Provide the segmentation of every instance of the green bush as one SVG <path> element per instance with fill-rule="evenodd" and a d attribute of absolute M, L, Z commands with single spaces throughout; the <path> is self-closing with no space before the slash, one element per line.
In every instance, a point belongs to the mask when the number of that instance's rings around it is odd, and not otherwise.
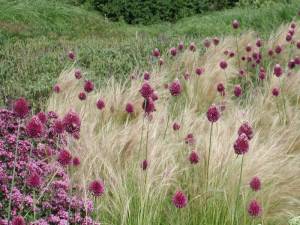
<path fill-rule="evenodd" d="M 192 15 L 197 14 L 211 10 L 217 10 L 234 6 L 238 0 L 170 0 L 163 0 L 165 1 L 157 0 L 93 0 L 93 6 L 98 10 L 105 16 L 109 18 L 114 21 L 123 20 L 130 24 L 136 24 L 140 23 L 145 24 L 149 24 L 158 22 L 163 21 L 174 22 L 181 18 Z"/>

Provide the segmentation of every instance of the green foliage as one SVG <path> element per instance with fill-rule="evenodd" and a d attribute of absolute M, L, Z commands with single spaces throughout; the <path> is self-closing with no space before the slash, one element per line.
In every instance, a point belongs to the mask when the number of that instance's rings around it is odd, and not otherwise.
<path fill-rule="evenodd" d="M 237 6 L 244 7 L 257 7 L 255 8 L 261 7 L 270 6 L 276 3 L 289 3 L 292 1 L 288 0 L 239 0 L 239 3 L 238 1 Z"/>

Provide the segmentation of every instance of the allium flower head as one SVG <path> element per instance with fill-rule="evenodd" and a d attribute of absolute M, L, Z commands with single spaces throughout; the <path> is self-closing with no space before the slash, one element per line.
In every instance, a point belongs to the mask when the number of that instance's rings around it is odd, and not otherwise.
<path fill-rule="evenodd" d="M 264 80 L 266 76 L 266 73 L 264 69 L 260 69 L 259 74 L 259 78 L 260 80 Z"/>
<path fill-rule="evenodd" d="M 105 188 L 104 183 L 100 180 L 94 180 L 96 181 L 92 181 L 89 186 L 89 190 L 95 197 L 99 197 L 103 195 L 105 190 Z"/>
<path fill-rule="evenodd" d="M 295 60 L 291 59 L 288 63 L 288 68 L 291 69 L 295 68 L 296 65 Z"/>
<path fill-rule="evenodd" d="M 199 161 L 199 156 L 197 152 L 196 151 L 192 151 L 189 156 L 189 160 L 191 164 L 197 164 Z"/>
<path fill-rule="evenodd" d="M 22 118 L 26 117 L 29 112 L 29 107 L 27 101 L 26 102 L 25 98 L 18 98 L 20 99 L 16 100 L 13 106 L 13 110 L 14 112 L 18 117 Z"/>
<path fill-rule="evenodd" d="M 286 37 L 286 41 L 288 42 L 292 41 L 292 35 L 291 34 L 287 34 Z"/>
<path fill-rule="evenodd" d="M 272 90 L 272 95 L 276 97 L 280 94 L 280 89 L 278 87 L 274 87 Z"/>
<path fill-rule="evenodd" d="M 155 111 L 155 106 L 154 102 L 151 97 L 149 98 L 145 98 L 143 103 L 142 106 L 142 107 L 145 112 L 145 113 L 149 114 Z"/>
<path fill-rule="evenodd" d="M 239 21 L 235 19 L 235 20 L 232 21 L 232 26 L 234 29 L 238 29 L 240 25 Z"/>
<path fill-rule="evenodd" d="M 160 56 L 160 52 L 158 48 L 155 48 L 152 53 L 153 56 L 155 57 L 159 57 Z"/>
<path fill-rule="evenodd" d="M 182 40 L 178 45 L 178 50 L 181 50 L 179 51 L 183 50 L 184 46 L 184 44 Z"/>
<path fill-rule="evenodd" d="M 280 54 L 282 51 L 282 47 L 279 45 L 278 44 L 275 48 L 275 52 L 276 54 Z"/>
<path fill-rule="evenodd" d="M 97 102 L 96 105 L 99 110 L 103 110 L 105 107 L 105 101 L 104 100 L 100 98 Z"/>
<path fill-rule="evenodd" d="M 280 77 L 282 75 L 283 71 L 280 65 L 278 64 L 277 63 L 274 67 L 274 75 L 278 77 Z"/>
<path fill-rule="evenodd" d="M 125 111 L 130 114 L 134 112 L 134 107 L 132 103 L 128 102 L 125 107 Z"/>
<path fill-rule="evenodd" d="M 81 79 L 82 78 L 82 74 L 80 69 L 76 69 L 74 74 L 76 79 Z"/>
<path fill-rule="evenodd" d="M 260 190 L 261 188 L 261 182 L 259 178 L 257 177 L 253 177 L 250 182 L 249 184 L 251 189 L 256 192 Z"/>
<path fill-rule="evenodd" d="M 86 100 L 86 96 L 87 97 L 85 93 L 86 92 L 80 92 L 78 96 L 79 99 L 83 101 L 84 100 Z"/>
<path fill-rule="evenodd" d="M 142 96 L 142 97 L 147 98 L 151 97 L 151 95 L 152 95 L 154 91 L 150 84 L 148 82 L 144 82 L 140 90 L 139 91 Z"/>
<path fill-rule="evenodd" d="M 37 116 L 42 123 L 45 124 L 46 123 L 48 118 L 47 119 L 47 114 L 44 112 L 39 112 L 37 115 Z"/>
<path fill-rule="evenodd" d="M 71 110 L 64 116 L 63 121 L 64 127 L 67 132 L 71 134 L 75 133 L 80 131 L 81 122 L 79 116 L 76 112 Z"/>
<path fill-rule="evenodd" d="M 202 75 L 204 73 L 205 69 L 200 67 L 197 67 L 195 71 L 198 76 Z"/>
<path fill-rule="evenodd" d="M 149 165 L 148 161 L 146 159 L 141 162 L 141 166 L 142 170 L 147 170 L 147 169 Z"/>
<path fill-rule="evenodd" d="M 163 58 L 160 58 L 158 61 L 158 65 L 161 66 L 165 63 L 164 62 Z"/>
<path fill-rule="evenodd" d="M 223 97 L 225 94 L 225 88 L 223 83 L 219 83 L 217 86 L 217 90 Z"/>
<path fill-rule="evenodd" d="M 150 73 L 147 71 L 145 71 L 143 77 L 144 75 L 144 80 L 150 80 Z"/>
<path fill-rule="evenodd" d="M 190 133 L 184 138 L 186 139 L 184 139 L 186 144 L 194 145 L 196 141 L 192 133 Z"/>
<path fill-rule="evenodd" d="M 63 133 L 65 128 L 64 129 L 64 124 L 62 120 L 60 119 L 56 119 L 53 125 L 53 126 L 55 133 L 60 134 L 62 134 Z"/>
<path fill-rule="evenodd" d="M 173 130 L 176 131 L 180 129 L 180 124 L 176 122 L 174 122 L 173 125 Z"/>
<path fill-rule="evenodd" d="M 246 44 L 248 45 L 245 47 L 246 52 L 250 52 L 252 49 L 251 45 L 250 44 Z"/>
<path fill-rule="evenodd" d="M 296 44 L 297 48 L 300 49 L 300 41 L 297 41 Z"/>
<path fill-rule="evenodd" d="M 214 37 L 212 40 L 213 40 L 213 43 L 216 47 L 218 45 L 220 41 L 218 37 Z"/>
<path fill-rule="evenodd" d="M 234 94 L 237 98 L 238 97 L 242 95 L 242 89 L 240 85 L 235 85 L 234 88 Z"/>
<path fill-rule="evenodd" d="M 53 87 L 53 91 L 56 93 L 60 93 L 61 89 L 59 85 L 60 84 L 55 84 Z"/>
<path fill-rule="evenodd" d="M 30 174 L 27 178 L 26 181 L 26 182 L 29 187 L 36 188 L 40 187 L 42 183 L 42 180 L 39 174 L 35 173 Z"/>
<path fill-rule="evenodd" d="M 258 38 L 256 41 L 256 45 L 258 48 L 262 47 L 262 43 L 261 39 Z"/>
<path fill-rule="evenodd" d="M 182 86 L 179 80 L 177 79 L 174 80 L 174 81 L 170 83 L 169 88 L 169 90 L 172 96 L 177 96 L 181 94 L 182 90 Z"/>
<path fill-rule="evenodd" d="M 300 65 L 300 57 L 298 56 L 297 55 L 294 59 L 296 65 Z"/>
<path fill-rule="evenodd" d="M 249 205 L 248 207 L 248 211 L 249 215 L 253 217 L 257 217 L 261 215 L 262 209 L 258 201 L 254 200 L 252 200 Z"/>
<path fill-rule="evenodd" d="M 253 129 L 251 125 L 248 122 L 244 122 L 240 127 L 238 131 L 238 135 L 241 135 L 242 133 L 246 134 L 246 135 L 250 141 L 253 137 Z"/>
<path fill-rule="evenodd" d="M 67 150 L 64 150 L 60 151 L 60 152 L 58 156 L 58 161 L 61 165 L 65 166 L 70 165 L 72 161 L 72 157 L 71 153 Z"/>
<path fill-rule="evenodd" d="M 159 98 L 157 93 L 158 92 L 154 91 L 151 96 L 151 99 L 154 101 L 158 100 L 158 98 Z"/>
<path fill-rule="evenodd" d="M 176 56 L 177 52 L 177 49 L 174 47 L 173 46 L 170 50 L 171 57 L 172 56 Z"/>
<path fill-rule="evenodd" d="M 241 155 L 247 153 L 249 149 L 249 140 L 246 134 L 242 133 L 243 134 L 239 135 L 234 144 L 234 149 L 236 154 Z"/>
<path fill-rule="evenodd" d="M 68 58 L 73 61 L 74 59 L 75 61 L 75 53 L 73 51 L 69 51 L 68 54 Z"/>
<path fill-rule="evenodd" d="M 43 133 L 44 129 L 44 127 L 42 123 L 37 116 L 33 116 L 29 121 L 26 126 L 26 131 L 27 135 L 33 138 L 41 137 Z"/>
<path fill-rule="evenodd" d="M 12 225 L 26 225 L 25 219 L 21 216 L 17 216 L 15 217 L 14 217 L 12 221 Z"/>
<path fill-rule="evenodd" d="M 206 38 L 203 43 L 206 48 L 209 48 L 211 44 L 211 41 L 207 38 Z"/>
<path fill-rule="evenodd" d="M 88 80 L 86 82 L 85 80 L 84 89 L 87 93 L 88 93 L 93 91 L 94 89 L 94 85 L 92 81 Z"/>
<path fill-rule="evenodd" d="M 196 46 L 194 42 L 191 42 L 189 46 L 189 50 L 195 52 L 196 50 Z"/>
<path fill-rule="evenodd" d="M 175 207 L 178 208 L 184 208 L 187 204 L 188 201 L 186 196 L 183 192 L 179 191 L 177 191 L 174 195 L 172 201 Z"/>
<path fill-rule="evenodd" d="M 73 165 L 75 166 L 79 166 L 80 164 L 80 159 L 78 157 L 74 157 L 73 160 Z"/>
<path fill-rule="evenodd" d="M 270 57 L 274 55 L 274 53 L 272 49 L 269 49 L 268 52 L 268 54 Z"/>
<path fill-rule="evenodd" d="M 223 61 L 220 61 L 219 65 L 221 69 L 225 70 L 226 69 L 228 65 L 226 61 L 222 60 Z"/>
<path fill-rule="evenodd" d="M 213 104 L 214 105 L 211 105 L 208 109 L 207 113 L 206 113 L 208 121 L 212 123 L 216 122 L 220 117 L 220 112 L 217 106 Z"/>

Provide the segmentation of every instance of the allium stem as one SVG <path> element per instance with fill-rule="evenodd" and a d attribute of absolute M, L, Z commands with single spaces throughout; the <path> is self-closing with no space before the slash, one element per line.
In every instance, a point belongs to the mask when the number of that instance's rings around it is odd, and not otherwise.
<path fill-rule="evenodd" d="M 148 120 L 147 128 L 146 139 L 146 151 L 145 155 L 146 153 L 145 158 L 147 162 L 148 160 L 148 143 L 149 133 L 149 129 L 150 121 Z M 145 175 L 145 185 L 147 181 L 147 170 L 146 168 Z"/>
<path fill-rule="evenodd" d="M 239 71 L 241 69 L 240 62 L 239 50 L 238 41 L 238 37 L 236 34 L 235 42 L 236 40 L 236 44 L 237 54 L 238 61 Z"/>
<path fill-rule="evenodd" d="M 283 106 L 284 109 L 285 123 L 289 122 L 288 121 L 288 117 L 286 107 L 286 102 L 283 89 L 283 84 L 284 86 L 283 81 L 282 82 L 280 78 L 280 80 L 281 91 Z"/>
<path fill-rule="evenodd" d="M 234 215 L 233 224 L 234 224 L 236 216 L 236 212 L 239 199 L 240 188 L 241 184 L 242 176 L 243 169 L 244 155 L 242 155 L 242 160 L 240 170 L 239 182 L 237 188 L 236 199 L 234 211 L 233 217 Z"/>
<path fill-rule="evenodd" d="M 207 161 L 206 178 L 206 192 L 208 191 L 209 179 L 209 171 L 210 159 L 211 151 L 212 139 L 213 125 L 213 121 L 211 124 L 210 131 L 209 146 L 208 157 Z"/>
<path fill-rule="evenodd" d="M 144 112 L 142 125 L 142 129 L 141 133 L 140 142 L 138 153 L 138 158 L 140 158 L 140 153 L 142 145 L 143 137 L 144 126 L 145 114 L 145 110 Z M 146 106 L 146 102 L 145 100 L 144 106 L 145 106 Z M 147 107 L 145 107 L 143 107 L 145 108 Z"/>
<path fill-rule="evenodd" d="M 12 180 L 10 190 L 9 201 L 8 210 L 8 214 L 7 218 L 9 218 L 6 220 L 10 221 L 11 211 L 11 206 L 12 200 L 11 202 L 13 188 L 15 183 L 15 179 L 16 167 L 18 155 L 18 147 L 20 130 L 20 126 L 21 120 L 20 122 L 18 118 L 17 122 L 18 122 L 17 134 L 16 141 L 16 145 L 14 159 L 14 165 L 13 169 Z"/>

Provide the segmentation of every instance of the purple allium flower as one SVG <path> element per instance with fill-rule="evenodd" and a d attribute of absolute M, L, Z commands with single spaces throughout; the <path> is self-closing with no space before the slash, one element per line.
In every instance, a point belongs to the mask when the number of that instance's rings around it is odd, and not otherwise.
<path fill-rule="evenodd" d="M 144 80 L 150 80 L 150 73 L 147 71 L 145 71 L 143 77 L 144 75 Z"/>
<path fill-rule="evenodd" d="M 154 91 L 150 84 L 148 82 L 144 82 L 140 90 L 139 91 L 142 97 L 147 98 L 151 97 L 151 95 L 152 95 Z"/>
<path fill-rule="evenodd" d="M 72 161 L 72 157 L 71 153 L 67 150 L 63 150 L 59 153 L 58 157 L 58 161 L 62 166 L 66 166 L 70 165 Z"/>
<path fill-rule="evenodd" d="M 63 133 L 65 128 L 64 125 L 63 121 L 61 119 L 57 119 L 57 121 L 56 119 L 53 125 L 54 130 L 57 134 L 61 134 Z"/>
<path fill-rule="evenodd" d="M 220 112 L 217 106 L 213 104 L 214 105 L 211 105 L 208 109 L 208 110 L 206 114 L 208 121 L 210 121 L 212 123 L 216 122 L 220 117 Z"/>
<path fill-rule="evenodd" d="M 235 19 L 235 20 L 232 21 L 232 25 L 233 29 L 238 29 L 240 25 L 239 21 Z"/>
<path fill-rule="evenodd" d="M 251 189 L 256 192 L 260 190 L 261 188 L 261 183 L 260 179 L 256 176 L 252 178 L 249 184 Z"/>
<path fill-rule="evenodd" d="M 176 131 L 180 129 L 180 124 L 176 122 L 174 122 L 173 125 L 173 130 Z"/>
<path fill-rule="evenodd" d="M 241 69 L 239 72 L 240 77 L 244 77 L 245 75 L 245 70 Z"/>
<path fill-rule="evenodd" d="M 184 208 L 187 204 L 188 201 L 186 196 L 183 192 L 179 191 L 177 191 L 174 195 L 172 199 L 172 201 L 175 207 L 178 208 Z"/>
<path fill-rule="evenodd" d="M 149 98 L 145 98 L 143 103 L 142 106 L 142 107 L 145 112 L 145 113 L 149 114 L 154 111 L 155 111 L 155 106 L 154 102 L 151 97 Z"/>
<path fill-rule="evenodd" d="M 39 112 L 37 115 L 37 116 L 42 123 L 45 124 L 46 123 L 48 118 L 47 119 L 47 114 L 44 112 Z"/>
<path fill-rule="evenodd" d="M 69 51 L 68 54 L 68 58 L 73 61 L 74 59 L 75 61 L 75 53 L 73 51 Z"/>
<path fill-rule="evenodd" d="M 240 127 L 238 131 L 238 135 L 241 135 L 242 133 L 246 134 L 246 135 L 250 141 L 252 139 L 254 134 L 253 133 L 253 129 L 251 125 L 247 122 L 244 122 Z"/>
<path fill-rule="evenodd" d="M 158 65 L 161 66 L 165 63 L 164 62 L 163 58 L 160 58 L 158 61 Z"/>
<path fill-rule="evenodd" d="M 275 52 L 276 54 L 280 54 L 282 51 L 282 47 L 279 45 L 278 44 L 275 48 Z"/>
<path fill-rule="evenodd" d="M 197 67 L 195 71 L 198 76 L 202 75 L 204 73 L 205 69 L 200 67 Z"/>
<path fill-rule="evenodd" d="M 18 117 L 22 118 L 26 117 L 29 112 L 29 107 L 27 101 L 26 102 L 25 98 L 19 98 L 19 99 L 15 101 L 13 107 L 13 111 Z"/>
<path fill-rule="evenodd" d="M 197 164 L 199 161 L 199 156 L 197 152 L 196 151 L 192 151 L 189 156 L 189 160 L 191 164 Z"/>
<path fill-rule="evenodd" d="M 222 60 L 219 64 L 220 68 L 224 70 L 226 69 L 228 65 L 226 61 Z"/>
<path fill-rule="evenodd" d="M 294 59 L 296 65 L 300 65 L 300 57 L 298 56 L 297 55 Z"/>
<path fill-rule="evenodd" d="M 232 50 L 230 53 L 229 51 L 229 57 L 232 58 L 236 55 L 235 54 Z"/>
<path fill-rule="evenodd" d="M 261 68 L 259 72 L 259 78 L 260 80 L 264 80 L 266 76 L 266 72 L 265 72 L 264 68 Z"/>
<path fill-rule="evenodd" d="M 218 37 L 214 37 L 212 40 L 214 45 L 217 46 L 218 45 L 220 41 Z"/>
<path fill-rule="evenodd" d="M 76 112 L 71 110 L 64 116 L 63 121 L 64 127 L 67 132 L 71 134 L 75 133 L 80 131 L 81 122 L 79 116 Z"/>
<path fill-rule="evenodd" d="M 249 205 L 248 207 L 248 211 L 249 215 L 253 217 L 257 217 L 260 216 L 260 215 L 262 211 L 262 209 L 258 201 L 254 200 L 252 200 Z"/>
<path fill-rule="evenodd" d="M 177 52 L 177 49 L 174 47 L 173 46 L 170 50 L 169 49 L 170 53 L 172 56 L 176 56 Z"/>
<path fill-rule="evenodd" d="M 153 56 L 158 58 L 160 56 L 160 52 L 158 48 L 155 48 L 152 53 Z"/>
<path fill-rule="evenodd" d="M 141 166 L 142 170 L 147 170 L 147 169 L 149 165 L 148 161 L 146 159 L 141 162 Z"/>
<path fill-rule="evenodd" d="M 293 30 L 294 29 L 296 28 L 296 25 L 293 21 L 290 26 Z"/>
<path fill-rule="evenodd" d="M 73 160 L 73 165 L 75 166 L 79 166 L 80 164 L 80 159 L 78 157 L 74 157 Z"/>
<path fill-rule="evenodd" d="M 132 103 L 128 102 L 125 107 L 125 111 L 130 114 L 134 112 L 134 107 Z"/>
<path fill-rule="evenodd" d="M 26 182 L 29 187 L 36 188 L 40 187 L 42 183 L 42 180 L 39 174 L 35 173 L 30 174 L 27 178 L 26 181 Z"/>
<path fill-rule="evenodd" d="M 272 49 L 269 49 L 268 52 L 268 54 L 270 57 L 274 55 L 274 53 Z"/>
<path fill-rule="evenodd" d="M 256 41 L 256 45 L 258 48 L 262 47 L 262 43 L 261 39 L 258 38 Z"/>
<path fill-rule="evenodd" d="M 295 60 L 291 59 L 288 63 L 288 68 L 291 69 L 295 68 L 296 65 Z"/>
<path fill-rule="evenodd" d="M 178 50 L 181 50 L 179 51 L 183 50 L 184 46 L 184 45 L 183 41 L 179 41 L 181 42 L 178 44 Z"/>
<path fill-rule="evenodd" d="M 288 34 L 286 36 L 286 41 L 288 42 L 292 41 L 292 35 Z"/>
<path fill-rule="evenodd" d="M 234 147 L 235 153 L 239 155 L 247 153 L 249 149 L 249 140 L 246 134 L 242 133 L 243 134 L 239 135 L 234 144 Z"/>
<path fill-rule="evenodd" d="M 250 52 L 252 49 L 251 45 L 250 44 L 246 44 L 248 45 L 245 47 L 246 52 Z"/>
<path fill-rule="evenodd" d="M 53 91 L 56 93 L 60 93 L 61 89 L 59 85 L 60 84 L 55 84 L 53 87 Z"/>
<path fill-rule="evenodd" d="M 169 88 L 169 90 L 172 96 L 177 96 L 181 94 L 182 90 L 182 86 L 179 80 L 177 79 L 174 80 L 174 81 L 170 83 Z"/>
<path fill-rule="evenodd" d="M 44 130 L 44 127 L 42 123 L 37 116 L 33 116 L 30 120 L 26 125 L 26 132 L 28 135 L 29 136 L 33 138 L 41 137 Z"/>
<path fill-rule="evenodd" d="M 280 89 L 278 87 L 274 87 L 272 90 L 272 95 L 276 97 L 280 94 Z"/>
<path fill-rule="evenodd" d="M 211 46 L 211 42 L 208 38 L 206 39 L 205 39 L 203 43 L 206 48 L 209 48 Z"/>
<path fill-rule="evenodd" d="M 89 186 L 89 190 L 95 197 L 99 197 L 102 196 L 105 190 L 104 183 L 100 180 L 94 180 L 96 181 L 92 181 Z"/>
<path fill-rule="evenodd" d="M 85 93 L 86 92 L 80 92 L 78 96 L 79 99 L 82 100 L 86 100 L 86 96 L 87 97 Z"/>
<path fill-rule="evenodd" d="M 189 46 L 189 50 L 195 52 L 196 50 L 196 46 L 194 42 L 191 42 Z"/>
<path fill-rule="evenodd" d="M 25 219 L 21 216 L 17 216 L 15 217 L 14 217 L 12 221 L 12 225 L 26 225 Z"/>
<path fill-rule="evenodd" d="M 76 69 L 74 74 L 76 79 L 81 79 L 82 78 L 82 74 L 80 69 Z"/>
<path fill-rule="evenodd" d="M 237 98 L 238 97 L 242 95 L 242 89 L 240 85 L 235 85 L 234 88 L 234 94 Z"/>
<path fill-rule="evenodd" d="M 225 88 L 223 84 L 224 83 L 219 83 L 217 86 L 217 90 L 223 97 L 225 94 Z"/>
<path fill-rule="evenodd" d="M 85 80 L 84 89 L 87 93 L 88 93 L 93 91 L 94 89 L 94 85 L 92 81 L 88 80 L 86 82 Z"/>
<path fill-rule="evenodd" d="M 192 133 L 190 133 L 184 138 L 186 139 L 184 139 L 186 144 L 190 144 L 191 145 L 195 144 L 196 141 Z"/>
<path fill-rule="evenodd" d="M 274 67 L 274 75 L 278 77 L 280 77 L 282 75 L 283 71 L 280 65 L 278 64 L 277 63 Z"/>
<path fill-rule="evenodd" d="M 99 110 L 103 110 L 105 107 L 105 101 L 104 100 L 100 98 L 97 102 L 96 105 Z"/>

